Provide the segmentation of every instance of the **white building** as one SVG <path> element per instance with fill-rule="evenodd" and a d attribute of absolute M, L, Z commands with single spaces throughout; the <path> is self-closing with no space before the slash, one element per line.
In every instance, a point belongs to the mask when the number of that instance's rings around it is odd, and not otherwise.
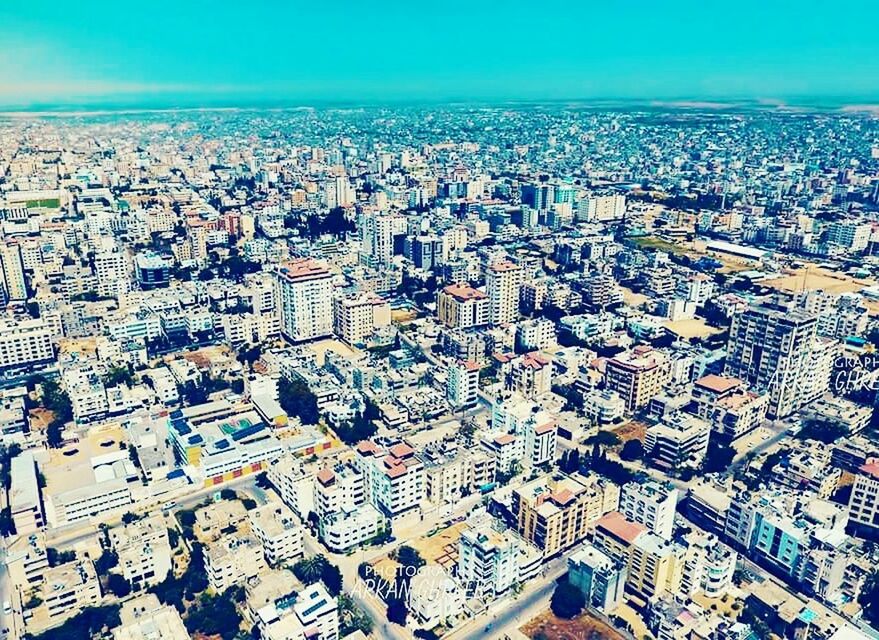
<path fill-rule="evenodd" d="M 621 492 L 619 510 L 628 520 L 642 524 L 650 531 L 666 540 L 670 540 L 673 534 L 675 513 L 678 499 L 678 489 L 662 485 L 657 482 L 651 481 L 646 483 L 630 482 L 624 485 Z"/>
<path fill-rule="evenodd" d="M 262 545 L 266 560 L 273 565 L 277 565 L 284 560 L 301 557 L 304 553 L 303 546 L 303 526 L 289 507 L 283 504 L 268 503 L 252 510 L 248 514 L 251 530 Z"/>
<path fill-rule="evenodd" d="M 489 299 L 489 320 L 491 324 L 496 326 L 509 324 L 515 322 L 518 317 L 519 292 L 523 279 L 523 269 L 518 265 L 508 262 L 500 262 L 489 267 L 486 274 L 486 286 Z"/>
<path fill-rule="evenodd" d="M 299 342 L 328 336 L 333 334 L 333 324 L 332 277 L 327 267 L 314 260 L 308 259 L 301 259 L 288 262 L 280 266 L 277 272 L 281 318 L 281 330 L 285 337 L 294 342 Z"/>
<path fill-rule="evenodd" d="M 475 406 L 478 401 L 479 379 L 480 365 L 473 361 L 459 361 L 449 367 L 447 380 L 446 397 L 454 409 L 461 409 Z"/>
<path fill-rule="evenodd" d="M 0 322 L 0 368 L 13 367 L 48 361 L 54 358 L 54 352 L 52 344 L 54 328 L 42 319 L 16 321 L 6 320 Z"/>
<path fill-rule="evenodd" d="M 231 586 L 242 583 L 249 578 L 257 576 L 266 569 L 266 563 L 264 558 L 262 545 L 253 537 L 233 533 L 222 537 L 216 541 L 208 544 L 205 550 L 205 570 L 210 587 L 217 593 L 221 593 Z"/>
<path fill-rule="evenodd" d="M 111 546 L 118 556 L 117 569 L 133 587 L 141 589 L 162 582 L 172 569 L 172 553 L 167 528 L 162 517 L 157 514 L 111 529 L 108 534 Z"/>
<path fill-rule="evenodd" d="M 364 344 L 371 335 L 379 328 L 390 325 L 391 319 L 391 313 L 390 304 L 384 299 L 376 295 L 367 293 L 361 293 L 352 295 L 336 297 L 334 301 L 334 325 L 336 335 L 345 342 L 351 345 Z"/>

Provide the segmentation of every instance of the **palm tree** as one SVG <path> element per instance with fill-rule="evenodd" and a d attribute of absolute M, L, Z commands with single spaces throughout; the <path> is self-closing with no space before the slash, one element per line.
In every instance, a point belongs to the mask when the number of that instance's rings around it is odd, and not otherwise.
<path fill-rule="evenodd" d="M 326 560 L 321 554 L 313 557 L 301 560 L 294 565 L 294 572 L 301 582 L 307 584 L 312 584 L 320 580 Z"/>

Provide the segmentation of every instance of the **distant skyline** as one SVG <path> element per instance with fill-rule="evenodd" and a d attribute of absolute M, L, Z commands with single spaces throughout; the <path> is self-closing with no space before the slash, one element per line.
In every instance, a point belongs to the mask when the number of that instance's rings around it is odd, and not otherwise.
<path fill-rule="evenodd" d="M 830 7 L 814 0 L 795 2 L 744 0 L 733 4 L 689 0 L 586 3 L 453 1 L 420 7 L 408 2 L 269 2 L 264 0 L 197 2 L 158 0 L 133 4 L 99 0 L 65 3 L 43 0 L 7 0 L 0 4 L 0 107 L 25 107 L 46 104 L 98 105 L 110 101 L 124 105 L 187 106 L 258 103 L 356 102 L 623 99 L 778 100 L 811 98 L 861 103 L 879 102 L 879 39 L 875 35 L 875 1 L 859 0 Z"/>

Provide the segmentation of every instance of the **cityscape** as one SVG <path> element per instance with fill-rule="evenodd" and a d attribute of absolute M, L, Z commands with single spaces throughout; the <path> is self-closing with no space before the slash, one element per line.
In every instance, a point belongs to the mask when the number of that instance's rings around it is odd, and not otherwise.
<path fill-rule="evenodd" d="M 0 640 L 879 640 L 879 80 L 874 5 L 854 0 L 833 29 L 825 6 L 744 0 L 721 11 L 683 0 L 655 3 L 456 4 L 215 2 L 75 3 L 30 0 L 0 9 Z"/>

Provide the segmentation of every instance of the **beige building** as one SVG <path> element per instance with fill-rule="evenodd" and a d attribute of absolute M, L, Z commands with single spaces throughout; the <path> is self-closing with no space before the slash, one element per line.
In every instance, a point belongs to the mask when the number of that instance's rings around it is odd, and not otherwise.
<path fill-rule="evenodd" d="M 45 573 L 40 598 L 43 602 L 46 618 L 35 615 L 34 621 L 47 622 L 42 628 L 56 625 L 73 616 L 86 607 L 99 605 L 101 598 L 100 584 L 93 562 L 86 560 L 78 560 L 48 569 Z M 29 631 L 37 631 L 28 624 Z"/>
<path fill-rule="evenodd" d="M 647 405 L 652 397 L 659 394 L 670 378 L 670 370 L 666 357 L 648 346 L 638 346 L 631 351 L 606 360 L 605 383 L 607 388 L 617 393 L 624 400 L 629 411 L 634 411 Z"/>
<path fill-rule="evenodd" d="M 617 508 L 619 500 L 619 486 L 594 475 L 584 476 L 579 473 L 557 479 L 552 476 L 546 476 L 525 484 L 513 491 L 512 500 L 512 511 L 517 523 L 517 530 L 526 539 L 542 550 L 545 557 L 550 557 L 584 539 L 600 516 Z"/>
<path fill-rule="evenodd" d="M 120 610 L 120 626 L 113 629 L 113 640 L 189 640 L 190 636 L 177 610 L 172 605 L 162 605 L 154 594 L 145 594 L 124 602 Z"/>
<path fill-rule="evenodd" d="M 692 394 L 696 415 L 710 423 L 712 431 L 732 439 L 736 439 L 758 427 L 765 419 L 770 396 L 757 394 L 749 391 L 740 379 L 711 374 L 703 377 L 695 381 Z"/>
<path fill-rule="evenodd" d="M 532 399 L 552 390 L 552 362 L 549 358 L 538 352 L 532 352 L 513 360 L 511 366 L 507 385 L 507 389 L 520 394 L 526 398 Z"/>
<path fill-rule="evenodd" d="M 487 324 L 489 319 L 489 299 L 485 293 L 466 284 L 454 284 L 445 287 L 437 295 L 437 312 L 440 322 L 451 328 L 469 328 Z"/>
<path fill-rule="evenodd" d="M 489 322 L 493 325 L 506 325 L 515 322 L 518 318 L 519 294 L 521 285 L 524 279 L 522 267 L 510 262 L 500 262 L 489 267 L 486 274 L 486 287 L 489 300 Z"/>
<path fill-rule="evenodd" d="M 158 513 L 126 525 L 113 528 L 109 532 L 110 542 L 119 559 L 118 568 L 127 581 L 134 587 L 145 588 L 163 581 L 172 568 L 172 551 L 166 526 L 163 518 Z"/>
<path fill-rule="evenodd" d="M 858 533 L 873 535 L 879 531 L 879 460 L 870 457 L 865 464 L 861 466 L 854 482 L 849 503 L 849 520 Z"/>
<path fill-rule="evenodd" d="M 303 526 L 289 507 L 283 504 L 270 503 L 249 511 L 248 516 L 252 532 L 262 545 L 266 561 L 275 566 L 284 560 L 303 556 Z"/>
<path fill-rule="evenodd" d="M 367 293 L 345 296 L 341 296 L 334 299 L 334 326 L 336 335 L 349 345 L 363 344 L 378 328 L 390 325 L 391 319 L 391 311 L 389 302 L 375 294 Z"/>
<path fill-rule="evenodd" d="M 262 546 L 254 537 L 234 533 L 225 536 L 207 546 L 205 552 L 205 569 L 208 579 L 208 583 L 215 593 L 221 593 L 231 586 L 242 583 L 248 579 L 256 576 L 267 568 Z"/>

